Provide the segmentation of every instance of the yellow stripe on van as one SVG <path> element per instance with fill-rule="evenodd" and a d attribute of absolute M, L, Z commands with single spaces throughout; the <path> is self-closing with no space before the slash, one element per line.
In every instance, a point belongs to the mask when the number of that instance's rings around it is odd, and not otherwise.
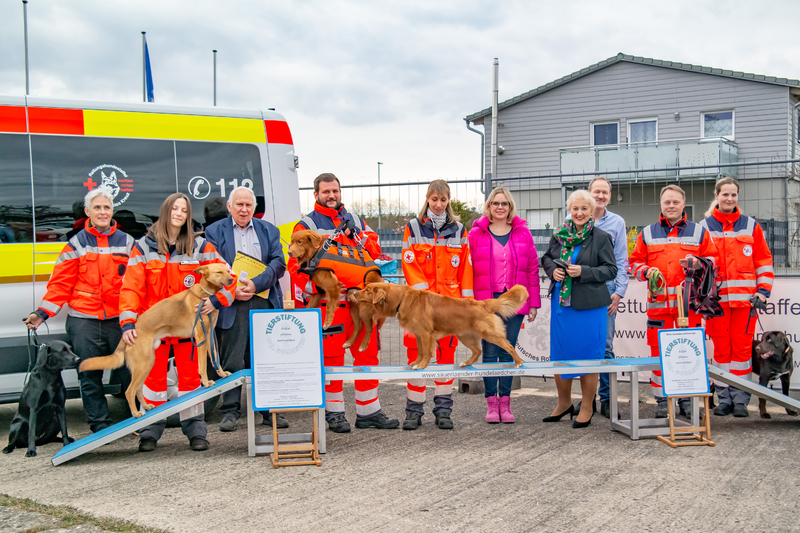
<path fill-rule="evenodd" d="M 0 244 L 0 263 L 3 267 L 0 271 L 0 283 L 10 283 L 31 282 L 34 272 L 34 263 L 33 244 L 29 243 L 22 244 Z M 36 263 L 36 281 L 46 281 L 52 272 L 56 260 L 66 244 L 65 242 L 37 244 L 36 249 L 35 261 Z"/>
<path fill-rule="evenodd" d="M 254 119 L 148 113 L 84 110 L 84 135 L 91 136 L 140 138 L 233 142 L 266 143 L 265 127 L 263 121 Z"/>

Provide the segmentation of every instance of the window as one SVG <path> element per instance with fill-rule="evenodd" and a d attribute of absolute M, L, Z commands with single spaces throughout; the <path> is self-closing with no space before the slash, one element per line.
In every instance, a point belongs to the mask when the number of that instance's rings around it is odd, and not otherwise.
<path fill-rule="evenodd" d="M 32 207 L 28 142 L 27 135 L 13 134 L 1 134 L 0 139 L 0 183 L 2 183 L 2 197 L 0 201 L 0 243 L 27 243 L 32 242 L 33 232 Z"/>
<path fill-rule="evenodd" d="M 611 123 L 602 123 L 592 124 L 591 135 L 591 143 L 593 146 L 614 145 L 618 144 L 618 130 L 619 126 L 617 122 Z"/>
<path fill-rule="evenodd" d="M 640 119 L 642 120 L 628 121 L 629 137 L 628 141 L 632 143 L 653 142 L 657 142 L 657 119 Z"/>
<path fill-rule="evenodd" d="M 724 112 L 703 113 L 702 118 L 702 129 L 701 134 L 703 138 L 714 137 L 724 137 L 730 139 L 734 138 L 734 111 L 722 111 Z"/>
<path fill-rule="evenodd" d="M 553 217 L 553 209 L 540 209 L 530 210 L 531 209 L 525 211 L 529 229 L 549 229 L 552 227 Z"/>

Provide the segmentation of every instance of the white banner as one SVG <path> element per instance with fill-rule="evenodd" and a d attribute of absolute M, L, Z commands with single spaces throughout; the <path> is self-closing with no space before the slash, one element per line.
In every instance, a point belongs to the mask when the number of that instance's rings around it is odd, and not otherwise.
<path fill-rule="evenodd" d="M 646 283 L 631 279 L 625 296 L 619 303 L 615 327 L 614 351 L 617 358 L 646 357 L 650 356 L 650 349 L 646 343 L 646 306 L 647 292 Z M 800 315 L 800 279 L 788 279 L 780 278 L 776 280 L 766 311 L 759 311 L 759 317 L 764 329 L 756 324 L 756 340 L 760 339 L 765 331 L 779 330 L 784 332 L 792 344 L 800 346 L 800 331 L 798 319 Z M 550 301 L 547 295 L 550 280 L 544 280 L 541 289 L 542 306 L 533 324 L 524 322 L 516 347 L 518 353 L 523 359 L 531 361 L 548 361 L 550 353 Z M 710 365 L 713 357 L 713 341 L 706 335 L 706 351 Z M 800 389 L 800 371 L 793 375 L 792 389 Z M 795 369 L 800 368 L 800 359 L 795 359 Z"/>

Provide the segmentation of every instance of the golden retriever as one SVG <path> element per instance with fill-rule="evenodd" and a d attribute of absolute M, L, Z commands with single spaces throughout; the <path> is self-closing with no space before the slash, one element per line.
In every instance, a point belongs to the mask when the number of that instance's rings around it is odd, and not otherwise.
<path fill-rule="evenodd" d="M 406 286 L 383 283 L 371 283 L 363 290 L 354 292 L 352 297 L 361 304 L 371 308 L 382 317 L 398 316 L 400 326 L 416 335 L 419 356 L 412 366 L 414 370 L 428 367 L 435 350 L 435 342 L 439 339 L 453 334 L 472 352 L 472 356 L 461 364 L 462 368 L 473 364 L 481 357 L 481 339 L 495 344 L 512 355 L 516 367 L 522 366 L 523 362 L 506 338 L 505 327 L 501 318 L 513 316 L 523 306 L 529 295 L 527 289 L 521 285 L 516 285 L 498 299 L 480 301 L 444 296 Z"/>
<path fill-rule="evenodd" d="M 194 272 L 202 276 L 201 280 L 188 289 L 159 302 L 138 317 L 136 324 L 137 339 L 133 346 L 129 346 L 122 340 L 112 355 L 87 359 L 80 364 L 79 371 L 111 369 L 127 364 L 132 374 L 131 382 L 126 392 L 126 396 L 132 415 L 138 418 L 154 407 L 145 401 L 142 391 L 143 384 L 155 362 L 154 350 L 160 343 L 161 339 L 169 337 L 188 338 L 193 336 L 198 346 L 198 369 L 204 387 L 211 387 L 215 383 L 207 377 L 207 351 L 209 346 L 200 321 L 213 336 L 218 313 L 216 310 L 205 316 L 193 327 L 196 314 L 196 306 L 202 304 L 209 294 L 214 294 L 234 281 L 227 264 L 214 263 L 197 268 Z M 230 372 L 220 371 L 220 379 L 229 376 Z M 135 403 L 137 396 L 143 410 L 137 409 Z"/>
<path fill-rule="evenodd" d="M 328 329 L 332 324 L 335 312 L 339 304 L 339 296 L 346 287 L 339 281 L 334 272 L 326 269 L 316 269 L 310 278 L 321 292 L 313 293 L 308 302 L 308 308 L 319 307 L 324 292 L 326 300 L 326 314 L 323 329 Z M 291 240 L 288 252 L 289 256 L 297 260 L 298 264 L 302 267 L 308 263 L 323 244 L 326 238 L 311 230 L 301 230 L 293 234 Z M 353 305 L 351 300 L 350 312 L 354 325 L 354 332 L 344 345 L 345 348 L 351 347 L 361 330 L 362 323 L 357 305 Z M 378 270 L 369 270 L 366 274 L 363 283 L 379 282 L 384 281 Z M 373 328 L 373 322 L 369 321 L 367 325 L 366 341 L 368 341 Z"/>

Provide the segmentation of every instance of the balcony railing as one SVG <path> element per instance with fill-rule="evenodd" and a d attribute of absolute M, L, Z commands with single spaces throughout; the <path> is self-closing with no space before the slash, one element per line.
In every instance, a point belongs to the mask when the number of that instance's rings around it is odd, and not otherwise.
<path fill-rule="evenodd" d="M 630 170 L 643 171 L 608 176 L 612 181 L 647 180 L 670 178 L 708 177 L 724 174 L 734 177 L 738 177 L 738 167 L 730 167 L 725 165 L 738 162 L 738 148 L 735 142 L 722 138 L 695 138 L 664 141 L 564 148 L 560 149 L 560 170 L 562 174 L 599 173 Z M 566 176 L 562 178 L 562 183 L 571 183 L 588 181 L 586 176 Z M 709 166 L 713 168 L 682 170 L 678 167 L 695 167 L 698 166 Z M 650 169 L 666 169 L 675 169 L 646 172 Z"/>

